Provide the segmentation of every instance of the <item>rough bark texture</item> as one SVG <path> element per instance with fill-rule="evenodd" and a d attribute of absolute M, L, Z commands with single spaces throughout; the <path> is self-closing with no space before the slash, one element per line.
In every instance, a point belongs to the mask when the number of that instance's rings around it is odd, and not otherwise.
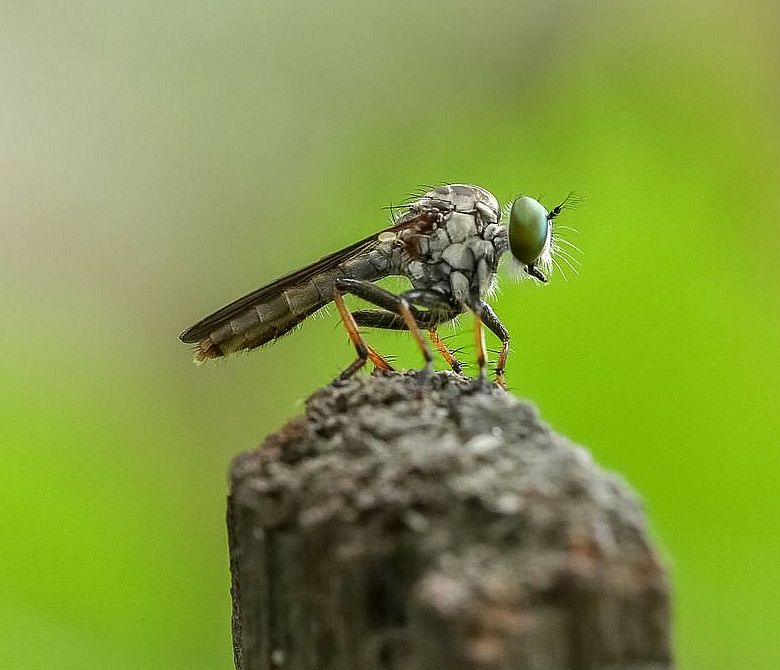
<path fill-rule="evenodd" d="M 238 456 L 233 466 L 228 512 L 234 607 L 234 641 L 237 667 L 246 670 L 468 670 L 656 670 L 671 668 L 669 591 L 664 569 L 650 543 L 640 503 L 621 478 L 597 468 L 586 451 L 553 432 L 531 406 L 498 389 L 444 372 L 426 381 L 412 374 L 363 376 L 322 389 L 308 399 L 305 416 L 291 421 L 257 450 Z"/>

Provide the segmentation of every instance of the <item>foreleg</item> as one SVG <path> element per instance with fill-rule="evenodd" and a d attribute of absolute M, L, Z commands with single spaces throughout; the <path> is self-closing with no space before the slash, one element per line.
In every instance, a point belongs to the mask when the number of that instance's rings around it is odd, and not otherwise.
<path fill-rule="evenodd" d="M 505 379 L 505 373 L 506 365 L 509 353 L 510 337 L 508 330 L 503 324 L 489 305 L 483 301 L 479 301 L 475 306 L 475 312 L 480 320 L 486 327 L 500 339 L 502 346 L 496 366 L 496 383 L 503 388 L 506 388 Z M 483 347 L 484 345 L 484 336 L 482 336 Z"/>

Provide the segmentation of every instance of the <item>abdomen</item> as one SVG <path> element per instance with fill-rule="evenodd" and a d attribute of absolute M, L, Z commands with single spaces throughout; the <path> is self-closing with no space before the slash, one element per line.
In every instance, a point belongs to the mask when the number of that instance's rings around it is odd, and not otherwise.
<path fill-rule="evenodd" d="M 268 343 L 289 332 L 304 320 L 332 301 L 337 277 L 350 277 L 374 281 L 386 275 L 386 271 L 381 271 L 365 257 L 358 257 L 344 263 L 339 267 L 315 275 L 300 283 L 288 286 L 258 302 L 251 304 L 228 320 L 217 326 L 203 339 L 198 342 L 195 354 L 196 363 L 238 352 L 251 350 Z"/>

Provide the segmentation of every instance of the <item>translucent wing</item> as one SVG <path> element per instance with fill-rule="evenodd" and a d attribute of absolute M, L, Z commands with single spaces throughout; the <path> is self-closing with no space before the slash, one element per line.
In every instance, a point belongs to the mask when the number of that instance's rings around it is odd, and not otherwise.
<path fill-rule="evenodd" d="M 411 227 L 422 227 L 425 223 L 425 217 L 416 211 L 400 218 L 396 224 L 361 240 L 345 248 L 326 256 L 311 264 L 287 274 L 264 286 L 232 302 L 199 321 L 181 333 L 180 340 L 185 343 L 197 343 L 254 305 L 272 299 L 291 287 L 298 285 L 355 257 L 367 253 L 380 244 L 380 237 L 388 233 L 395 233 Z"/>

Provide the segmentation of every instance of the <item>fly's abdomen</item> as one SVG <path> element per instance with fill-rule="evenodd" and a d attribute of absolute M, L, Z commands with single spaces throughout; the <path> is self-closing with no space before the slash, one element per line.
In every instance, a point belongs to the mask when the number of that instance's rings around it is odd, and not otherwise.
<path fill-rule="evenodd" d="M 210 335 L 199 343 L 195 359 L 202 361 L 261 346 L 288 332 L 307 317 L 326 305 L 332 299 L 335 278 L 340 274 L 336 270 L 323 275 L 317 276 L 300 285 L 284 289 L 274 296 L 264 301 L 254 304 L 210 333 Z"/>
<path fill-rule="evenodd" d="M 352 259 L 331 270 L 319 273 L 297 284 L 290 284 L 282 287 L 256 302 L 249 302 L 245 308 L 216 325 L 208 336 L 198 342 L 195 355 L 196 363 L 238 352 L 257 348 L 287 333 L 308 317 L 333 300 L 336 277 L 349 277 L 374 281 L 387 274 L 386 268 L 367 255 Z"/>

